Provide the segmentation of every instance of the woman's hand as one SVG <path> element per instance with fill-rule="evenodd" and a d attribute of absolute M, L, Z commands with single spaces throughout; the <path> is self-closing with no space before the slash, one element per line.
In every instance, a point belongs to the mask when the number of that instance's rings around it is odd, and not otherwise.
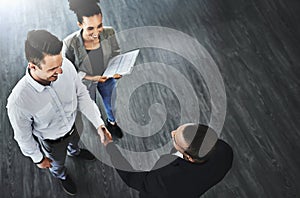
<path fill-rule="evenodd" d="M 122 77 L 122 75 L 118 74 L 114 74 L 113 77 L 114 79 L 118 79 Z"/>
<path fill-rule="evenodd" d="M 97 81 L 101 83 L 103 83 L 109 78 L 106 76 L 95 76 L 97 77 Z"/>

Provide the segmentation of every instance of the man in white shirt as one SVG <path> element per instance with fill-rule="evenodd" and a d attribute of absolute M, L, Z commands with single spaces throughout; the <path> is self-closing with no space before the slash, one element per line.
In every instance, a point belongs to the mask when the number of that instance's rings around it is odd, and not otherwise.
<path fill-rule="evenodd" d="M 103 130 L 106 130 L 104 123 L 100 117 L 101 116 L 97 106 L 91 99 L 85 85 L 82 84 L 72 63 L 67 59 L 62 57 L 61 52 L 63 43 L 55 36 L 44 30 L 34 30 L 29 32 L 25 44 L 25 52 L 28 63 L 26 74 L 16 85 L 9 96 L 7 106 L 9 119 L 14 130 L 14 137 L 24 155 L 30 157 L 39 168 L 48 168 L 54 177 L 60 179 L 63 188 L 67 193 L 72 195 L 76 194 L 76 186 L 67 174 L 64 164 L 67 153 L 69 156 L 92 160 L 96 158 L 89 151 L 78 147 L 79 136 L 75 127 L 75 121 L 77 109 L 81 111 L 91 122 L 97 129 L 103 143 L 104 137 Z"/>

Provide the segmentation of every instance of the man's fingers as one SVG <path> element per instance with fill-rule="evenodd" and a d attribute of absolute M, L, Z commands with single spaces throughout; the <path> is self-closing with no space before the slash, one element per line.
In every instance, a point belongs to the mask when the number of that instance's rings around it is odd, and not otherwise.
<path fill-rule="evenodd" d="M 108 78 L 107 76 L 100 76 L 98 80 L 98 82 L 104 83 Z"/>
<path fill-rule="evenodd" d="M 51 164 L 52 160 L 47 157 L 46 157 L 45 161 L 46 159 L 45 168 L 50 168 L 53 166 Z"/>
<path fill-rule="evenodd" d="M 106 134 L 109 138 L 111 141 L 112 137 L 111 133 L 107 131 Z"/>
<path fill-rule="evenodd" d="M 46 159 L 49 164 L 53 161 L 47 157 L 46 158 Z"/>
<path fill-rule="evenodd" d="M 118 79 L 122 77 L 123 76 L 119 74 L 115 74 L 114 73 L 113 78 Z"/>
<path fill-rule="evenodd" d="M 101 144 L 102 143 L 104 143 L 105 138 L 103 133 L 98 134 L 100 135 Z"/>
<path fill-rule="evenodd" d="M 101 140 L 101 143 L 104 143 L 105 139 L 104 136 L 100 136 Z"/>
<path fill-rule="evenodd" d="M 108 137 L 108 139 L 112 139 L 111 133 L 105 128 L 103 128 L 104 135 Z"/>

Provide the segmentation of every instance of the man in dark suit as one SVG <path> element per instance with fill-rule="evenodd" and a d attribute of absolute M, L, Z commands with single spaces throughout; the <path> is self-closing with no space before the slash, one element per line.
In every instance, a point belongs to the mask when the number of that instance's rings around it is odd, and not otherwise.
<path fill-rule="evenodd" d="M 111 136 L 107 134 L 104 144 L 113 164 L 123 181 L 129 186 L 139 191 L 141 198 L 190 198 L 199 197 L 212 187 L 222 180 L 226 174 L 231 169 L 233 158 L 233 152 L 230 146 L 218 137 L 217 133 L 212 129 L 204 125 L 198 124 L 190 123 L 179 126 L 176 130 L 171 132 L 175 153 L 165 155 L 161 156 L 151 171 L 145 171 L 139 172 L 133 169 L 126 159 L 123 157 L 118 149 L 112 141 Z"/>

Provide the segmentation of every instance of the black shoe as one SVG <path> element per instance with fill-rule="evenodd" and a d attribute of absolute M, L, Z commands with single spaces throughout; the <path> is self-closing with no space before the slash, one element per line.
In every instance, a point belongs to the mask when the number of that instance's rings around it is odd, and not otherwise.
<path fill-rule="evenodd" d="M 121 138 L 123 137 L 123 133 L 119 126 L 116 124 L 118 123 L 112 124 L 108 121 L 107 122 L 107 126 L 106 126 L 108 130 L 111 134 L 113 137 Z"/>
<path fill-rule="evenodd" d="M 75 195 L 77 192 L 76 186 L 70 177 L 69 178 L 68 174 L 65 180 L 61 179 L 60 178 L 60 182 L 64 191 L 68 194 L 71 195 Z"/>
<path fill-rule="evenodd" d="M 67 154 L 69 155 L 67 156 L 74 157 L 82 159 L 89 161 L 94 161 L 96 159 L 94 155 L 89 151 L 85 149 L 80 149 L 80 153 L 77 155 L 71 155 Z"/>

